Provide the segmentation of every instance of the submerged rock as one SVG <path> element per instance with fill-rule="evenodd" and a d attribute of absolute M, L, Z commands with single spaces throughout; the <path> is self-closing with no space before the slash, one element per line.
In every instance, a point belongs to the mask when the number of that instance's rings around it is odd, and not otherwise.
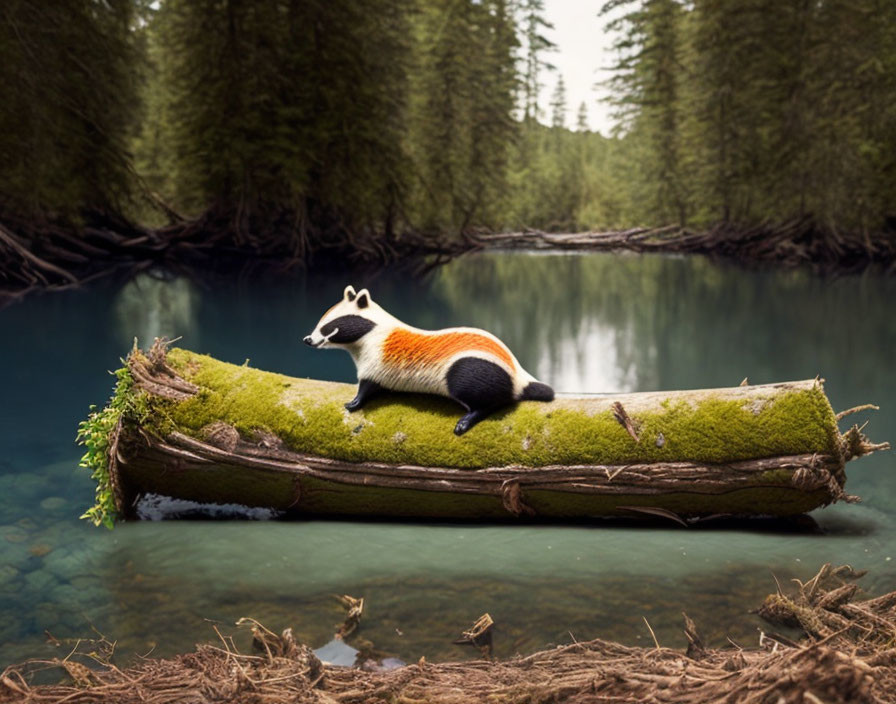
<path fill-rule="evenodd" d="M 40 503 L 41 508 L 48 511 L 55 511 L 64 507 L 67 503 L 66 499 L 56 496 L 52 496 L 42 500 Z"/>

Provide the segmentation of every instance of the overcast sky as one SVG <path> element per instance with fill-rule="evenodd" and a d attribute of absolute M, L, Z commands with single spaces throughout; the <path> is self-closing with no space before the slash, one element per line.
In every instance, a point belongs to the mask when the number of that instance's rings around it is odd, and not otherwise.
<path fill-rule="evenodd" d="M 547 36 L 557 45 L 557 49 L 544 57 L 556 66 L 556 70 L 544 74 L 542 81 L 544 85 L 540 103 L 545 112 L 542 120 L 550 121 L 549 101 L 557 82 L 558 75 L 562 74 L 566 85 L 568 110 L 567 126 L 574 128 L 579 105 L 584 101 L 587 105 L 590 127 L 608 136 L 613 123 L 609 116 L 609 106 L 597 100 L 606 94 L 606 90 L 595 90 L 594 84 L 608 78 L 608 73 L 599 69 L 611 65 L 614 57 L 611 49 L 612 37 L 605 32 L 604 27 L 607 18 L 598 18 L 598 12 L 604 0 L 545 0 L 546 19 L 554 25 L 554 30 L 547 32 Z"/>

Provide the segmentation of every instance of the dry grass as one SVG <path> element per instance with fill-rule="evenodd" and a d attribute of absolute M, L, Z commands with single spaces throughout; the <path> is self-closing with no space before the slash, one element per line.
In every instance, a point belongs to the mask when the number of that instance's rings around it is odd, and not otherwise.
<path fill-rule="evenodd" d="M 221 646 L 200 645 L 195 652 L 168 659 L 147 659 L 124 670 L 108 664 L 94 670 L 77 661 L 77 652 L 62 660 L 31 662 L 7 668 L 0 676 L 0 702 L 92 703 L 145 702 L 150 704 L 208 702 L 352 704 L 387 702 L 398 704 L 489 702 L 496 704 L 615 702 L 778 704 L 850 704 L 894 702 L 896 678 L 896 593 L 853 603 L 857 590 L 852 580 L 860 575 L 847 568 L 825 566 L 816 577 L 785 595 L 781 590 L 767 598 L 759 613 L 773 622 L 801 626 L 807 634 L 800 644 L 779 636 L 763 636 L 758 649 L 705 649 L 690 620 L 686 618 L 687 652 L 661 647 L 630 647 L 600 640 L 573 644 L 511 660 L 434 664 L 422 662 L 386 672 L 323 666 L 308 647 L 295 643 L 289 630 L 278 636 L 250 620 L 260 655 L 239 654 L 230 638 L 221 637 Z M 31 685 L 31 674 L 45 667 L 60 667 L 66 681 L 56 685 Z"/>

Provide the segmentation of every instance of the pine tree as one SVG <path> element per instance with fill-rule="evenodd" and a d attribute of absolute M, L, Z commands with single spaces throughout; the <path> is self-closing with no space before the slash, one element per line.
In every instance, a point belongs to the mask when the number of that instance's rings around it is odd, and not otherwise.
<path fill-rule="evenodd" d="M 590 131 L 587 107 L 586 103 L 582 101 L 579 106 L 577 113 L 576 128 L 578 132 L 586 132 Z"/>
<path fill-rule="evenodd" d="M 807 132 L 812 136 L 806 145 L 805 170 L 805 209 L 829 225 L 879 231 L 896 210 L 896 73 L 896 5 L 882 0 L 833 0 L 815 6 L 809 31 L 804 72 Z"/>
<path fill-rule="evenodd" d="M 539 98 L 542 86 L 541 73 L 543 69 L 552 70 L 554 66 L 543 59 L 544 53 L 553 50 L 556 46 L 545 34 L 545 30 L 551 30 L 555 27 L 545 19 L 544 0 L 521 0 L 519 7 L 521 19 L 520 23 L 525 47 L 525 67 L 523 75 L 523 119 L 524 123 L 536 120 L 539 115 Z"/>
<path fill-rule="evenodd" d="M 518 126 L 513 116 L 517 98 L 518 81 L 515 54 L 518 44 L 513 17 L 507 0 L 486 0 L 479 5 L 473 5 L 473 12 L 479 16 L 477 22 L 484 60 L 477 64 L 472 83 L 477 89 L 474 94 L 473 115 L 473 153 L 471 162 L 473 187 L 477 195 L 472 206 L 467 213 L 462 228 L 478 223 L 491 228 L 498 228 L 502 202 L 507 197 L 507 170 L 511 150 L 518 137 Z"/>
<path fill-rule="evenodd" d="M 555 128 L 564 128 L 566 120 L 566 91 L 563 76 L 559 74 L 556 86 L 551 98 L 551 125 Z"/>
<path fill-rule="evenodd" d="M 406 165 L 404 142 L 409 51 L 408 0 L 373 0 L 362 5 L 350 0 L 166 0 L 158 14 L 161 76 L 167 100 L 168 134 L 174 157 L 174 187 L 180 206 L 197 213 L 208 209 L 229 223 L 238 242 L 269 240 L 277 246 L 287 244 L 301 251 L 338 243 L 358 231 L 390 230 L 404 198 Z"/>
<path fill-rule="evenodd" d="M 0 102 L 0 211 L 22 217 L 50 216 L 75 218 L 93 213 L 119 214 L 126 209 L 135 186 L 127 146 L 135 128 L 139 105 L 135 90 L 139 50 L 133 29 L 134 4 L 129 0 L 96 3 L 89 0 L 49 3 L 38 0 L 17 0 L 0 3 L 0 83 L 3 87 L 3 98 Z"/>
<path fill-rule="evenodd" d="M 601 12 L 604 16 L 625 8 L 625 13 L 608 23 L 608 29 L 620 33 L 615 45 L 619 57 L 610 85 L 614 93 L 611 103 L 616 107 L 615 116 L 622 128 L 643 145 L 645 158 L 638 160 L 641 170 L 633 177 L 639 182 L 648 214 L 657 222 L 677 221 L 684 224 L 688 216 L 687 186 L 683 178 L 680 137 L 681 120 L 680 77 L 682 65 L 680 33 L 682 8 L 677 0 L 612 0 L 604 4 Z"/>
<path fill-rule="evenodd" d="M 506 0 L 489 0 L 475 3 L 468 0 L 442 0 L 427 4 L 422 16 L 419 73 L 414 89 L 416 105 L 414 128 L 416 166 L 421 179 L 419 202 L 419 221 L 426 230 L 462 231 L 472 224 L 493 221 L 498 201 L 503 197 L 508 151 L 515 135 L 515 126 L 512 119 L 516 85 L 514 54 L 516 42 L 513 24 Z"/>

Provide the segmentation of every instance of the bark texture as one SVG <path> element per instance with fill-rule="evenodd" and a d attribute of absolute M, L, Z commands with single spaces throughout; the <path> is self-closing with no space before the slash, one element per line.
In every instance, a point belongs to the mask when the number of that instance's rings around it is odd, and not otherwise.
<path fill-rule="evenodd" d="M 342 407 L 354 395 L 354 386 L 270 374 L 157 343 L 147 354 L 135 350 L 127 360 L 130 382 L 122 392 L 133 397 L 110 439 L 109 472 L 119 512 L 127 515 L 137 496 L 149 492 L 198 501 L 262 506 L 300 514 L 363 515 L 427 518 L 489 519 L 663 516 L 677 520 L 718 515 L 795 515 L 838 500 L 854 500 L 844 493 L 846 461 L 888 446 L 871 444 L 855 426 L 842 435 L 820 380 L 716 389 L 557 399 L 551 403 L 523 402 L 483 422 L 461 438 L 451 433 L 459 409 L 444 399 L 400 394 L 386 396 L 353 414 Z"/>

